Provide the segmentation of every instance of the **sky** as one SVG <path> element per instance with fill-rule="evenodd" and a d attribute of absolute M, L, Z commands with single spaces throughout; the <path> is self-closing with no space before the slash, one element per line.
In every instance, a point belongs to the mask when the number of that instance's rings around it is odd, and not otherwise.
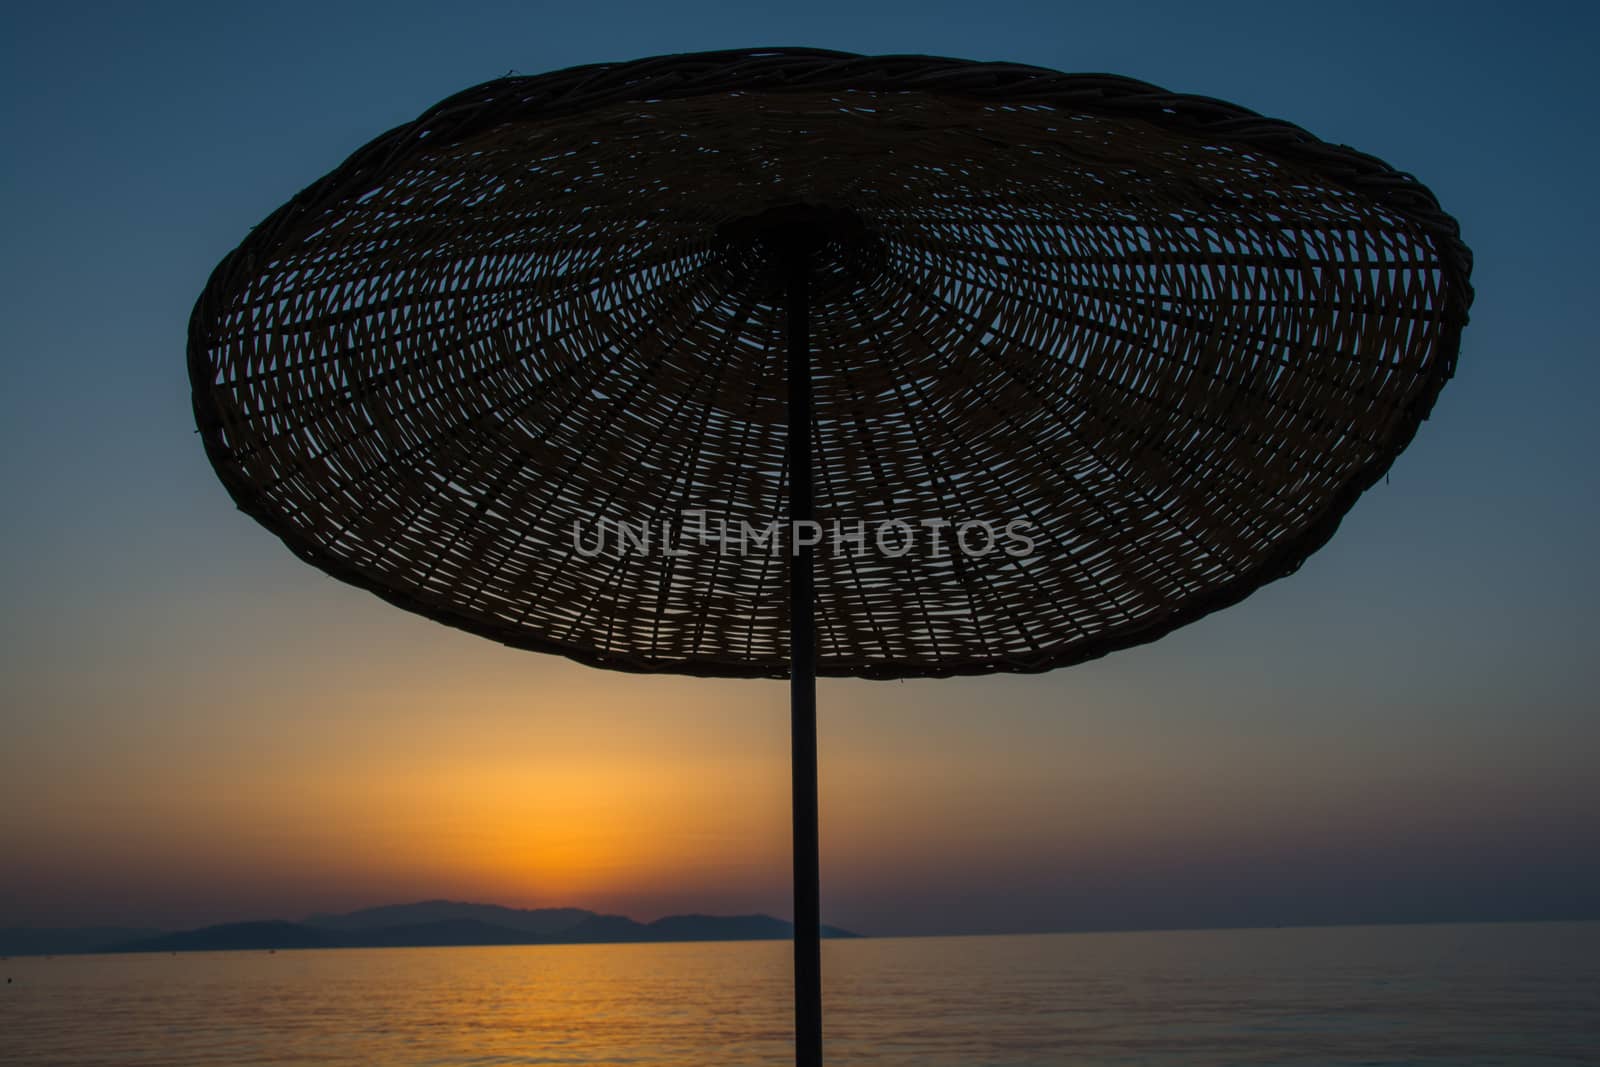
<path fill-rule="evenodd" d="M 183 350 L 187 317 L 212 266 L 270 211 L 365 142 L 461 88 L 498 76 L 679 51 L 778 44 L 1008 60 L 1071 71 L 1108 71 L 1241 104 L 1382 157 L 1432 187 L 1476 254 L 1476 301 L 1457 373 L 1415 442 L 1298 574 L 1156 643 L 1048 675 L 892 683 L 824 680 L 819 691 L 823 920 L 877 935 L 1338 922 L 1600 917 L 1600 726 L 1594 628 L 1600 590 L 1595 250 L 1595 7 L 1584 4 L 1083 4 L 802 4 L 786 15 L 753 4 L 7 5 L 0 17 L 5 223 L 0 245 L 0 619 L 0 926 L 135 923 L 182 926 L 444 897 L 528 907 L 574 905 L 650 918 L 679 911 L 788 913 L 788 697 L 782 682 L 632 677 L 511 650 L 409 615 L 307 567 L 229 503 L 194 435 Z"/>

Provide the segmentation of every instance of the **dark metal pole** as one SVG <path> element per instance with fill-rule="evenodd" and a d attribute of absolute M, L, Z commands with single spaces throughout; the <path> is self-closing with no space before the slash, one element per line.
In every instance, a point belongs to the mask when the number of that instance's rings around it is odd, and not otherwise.
<path fill-rule="evenodd" d="M 814 615 L 813 547 L 790 543 L 791 740 L 793 844 L 796 1067 L 820 1067 L 822 1060 L 822 1019 L 820 949 L 820 889 L 815 684 L 816 637 Z M 809 248 L 806 239 L 797 239 L 785 251 L 788 346 L 787 356 L 789 504 L 791 537 L 795 536 L 798 524 L 815 520 L 811 447 L 812 427 L 812 388 L 809 355 Z"/>

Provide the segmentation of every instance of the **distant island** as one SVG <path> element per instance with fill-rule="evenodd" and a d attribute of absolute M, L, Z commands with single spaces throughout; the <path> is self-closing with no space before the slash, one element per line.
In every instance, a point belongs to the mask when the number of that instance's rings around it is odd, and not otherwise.
<path fill-rule="evenodd" d="M 351 948 L 778 940 L 791 938 L 793 924 L 764 914 L 721 916 L 691 914 L 666 917 L 647 923 L 577 908 L 518 909 L 492 905 L 439 900 L 369 908 L 343 914 L 313 915 L 297 922 L 274 920 L 231 923 L 175 932 L 136 928 L 96 927 L 57 929 L 0 929 L 0 956 L 160 952 Z M 828 938 L 855 938 L 858 934 L 824 924 L 821 935 Z"/>

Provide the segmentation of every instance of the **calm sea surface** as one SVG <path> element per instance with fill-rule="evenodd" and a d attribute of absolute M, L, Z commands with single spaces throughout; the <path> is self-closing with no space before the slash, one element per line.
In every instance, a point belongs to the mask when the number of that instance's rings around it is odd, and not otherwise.
<path fill-rule="evenodd" d="M 870 940 L 825 943 L 827 1048 L 831 1064 L 978 1065 L 1318 1065 L 1600 1065 L 1600 922 Z M 765 943 L 305 951 L 10 959 L 1 963 L 0 1064 L 242 1065 L 258 1064 L 419 1065 L 579 1064 L 774 1065 L 790 1063 L 788 945 Z"/>

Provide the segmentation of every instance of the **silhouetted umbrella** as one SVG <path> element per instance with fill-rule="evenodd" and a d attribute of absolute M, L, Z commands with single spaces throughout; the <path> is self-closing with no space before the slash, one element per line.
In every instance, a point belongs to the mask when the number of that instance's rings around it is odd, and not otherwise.
<path fill-rule="evenodd" d="M 211 462 L 237 504 L 315 566 L 416 613 L 513 645 L 620 670 L 791 679 L 794 771 L 797 1062 L 820 1063 L 814 674 L 890 678 L 1049 670 L 1154 639 L 1295 570 L 1408 443 L 1452 371 L 1470 299 L 1470 254 L 1428 190 L 1378 160 L 1228 104 L 1106 75 L 1071 75 L 1011 64 L 780 49 L 675 56 L 489 81 L 373 141 L 265 220 L 217 268 L 193 312 L 188 351 L 195 412 Z"/>

